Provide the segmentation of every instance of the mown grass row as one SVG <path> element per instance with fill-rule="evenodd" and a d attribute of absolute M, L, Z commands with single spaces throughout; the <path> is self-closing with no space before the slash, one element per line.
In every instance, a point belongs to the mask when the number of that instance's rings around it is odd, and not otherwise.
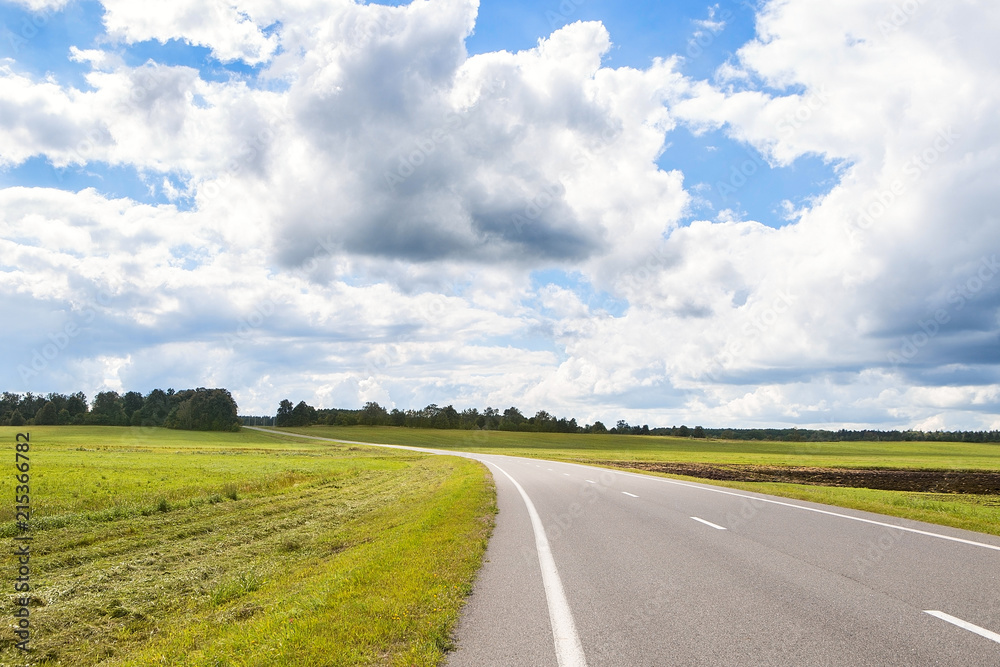
<path fill-rule="evenodd" d="M 121 436 L 130 429 L 49 429 L 32 428 L 32 503 L 39 507 L 33 521 L 35 602 L 32 608 L 34 665 L 434 665 L 440 662 L 485 549 L 496 507 L 488 473 L 478 464 L 463 459 L 315 443 L 247 432 L 233 435 L 230 449 L 221 436 L 176 438 L 170 431 L 162 441 L 148 431 L 131 441 Z M 1 664 L 25 664 L 9 637 L 1 637 Z M 15 531 L 9 507 L 0 507 L 4 534 Z M 5 552 L 0 568 L 11 572 L 12 558 Z M 7 613 L 13 612 L 13 595 L 7 595 Z"/>

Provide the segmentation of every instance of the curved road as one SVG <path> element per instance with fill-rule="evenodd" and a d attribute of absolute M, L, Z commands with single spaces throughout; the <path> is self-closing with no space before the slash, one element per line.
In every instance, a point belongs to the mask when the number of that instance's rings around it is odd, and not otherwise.
<path fill-rule="evenodd" d="M 712 486 L 572 464 L 407 447 L 418 451 L 469 457 L 487 464 L 496 480 L 499 514 L 484 564 L 457 631 L 458 647 L 448 661 L 449 667 L 520 666 L 811 665 L 952 665 L 994 667 L 1000 664 L 1000 538 L 897 518 Z"/>

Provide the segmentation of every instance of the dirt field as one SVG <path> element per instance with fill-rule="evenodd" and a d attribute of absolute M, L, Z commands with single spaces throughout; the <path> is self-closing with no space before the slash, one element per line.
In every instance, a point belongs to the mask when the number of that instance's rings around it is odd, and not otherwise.
<path fill-rule="evenodd" d="M 777 482 L 899 491 L 976 494 L 1000 494 L 1000 472 L 948 470 L 851 469 L 835 468 L 762 466 L 758 465 L 714 465 L 693 463 L 643 462 L 604 461 L 599 463 L 612 467 L 637 469 L 718 480 L 757 482 Z"/>

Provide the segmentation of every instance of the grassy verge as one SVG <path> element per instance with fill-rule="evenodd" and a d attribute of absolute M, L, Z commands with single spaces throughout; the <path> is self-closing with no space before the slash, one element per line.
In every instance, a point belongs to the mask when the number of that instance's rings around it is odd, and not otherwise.
<path fill-rule="evenodd" d="M 590 435 L 432 430 L 379 427 L 318 427 L 291 430 L 318 436 L 540 458 L 598 465 L 602 462 L 665 461 L 707 463 L 862 468 L 1000 470 L 1000 444 L 899 442 L 819 443 L 723 441 L 641 436 Z M 730 482 L 663 474 L 663 476 L 839 506 L 992 534 L 1000 536 L 1000 496 L 922 493 L 765 482 Z M 662 474 L 638 470 L 641 474 Z"/>
<path fill-rule="evenodd" d="M 33 427 L 31 459 L 34 541 L 32 549 L 34 665 L 435 665 L 450 646 L 450 635 L 482 558 L 495 514 L 494 492 L 484 467 L 463 459 L 329 444 L 258 433 L 204 434 L 142 429 Z M 0 637 L 0 664 L 25 665 L 9 636 Z M 11 503 L 0 507 L 0 528 L 5 538 L 15 534 Z M 13 429 L 0 429 L 0 442 L 9 441 L 13 463 Z M 8 549 L 0 566 L 8 574 L 15 568 Z M 3 496 L 13 498 L 12 479 L 4 476 Z M 5 614 L 13 613 L 13 595 L 7 595 Z"/>

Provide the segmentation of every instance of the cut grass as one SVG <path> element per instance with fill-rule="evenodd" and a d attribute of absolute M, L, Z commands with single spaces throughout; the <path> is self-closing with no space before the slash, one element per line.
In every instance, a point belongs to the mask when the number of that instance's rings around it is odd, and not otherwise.
<path fill-rule="evenodd" d="M 134 440 L 121 428 L 32 427 L 33 580 L 32 637 L 35 665 L 435 665 L 441 661 L 483 555 L 495 513 L 494 491 L 485 467 L 469 460 L 332 444 L 252 432 L 210 434 L 144 431 Z M 8 636 L 0 639 L 0 664 L 25 664 Z M 0 507 L 4 535 L 15 534 L 11 506 Z M 8 549 L 0 566 L 9 573 L 14 566 Z M 0 436 L 12 443 L 15 429 L 0 429 Z M 13 613 L 13 596 L 8 594 L 5 613 Z M 4 494 L 13 497 L 9 479 L 3 480 Z"/>
<path fill-rule="evenodd" d="M 1000 444 L 904 442 L 848 442 L 814 443 L 702 440 L 668 437 L 439 430 L 380 427 L 313 427 L 288 431 L 342 439 L 548 459 L 601 466 L 609 462 L 682 462 L 857 468 L 1000 470 Z M 921 493 L 783 483 L 721 481 L 636 470 L 633 472 L 656 475 L 839 506 L 981 532 L 1000 536 L 1000 496 Z"/>

